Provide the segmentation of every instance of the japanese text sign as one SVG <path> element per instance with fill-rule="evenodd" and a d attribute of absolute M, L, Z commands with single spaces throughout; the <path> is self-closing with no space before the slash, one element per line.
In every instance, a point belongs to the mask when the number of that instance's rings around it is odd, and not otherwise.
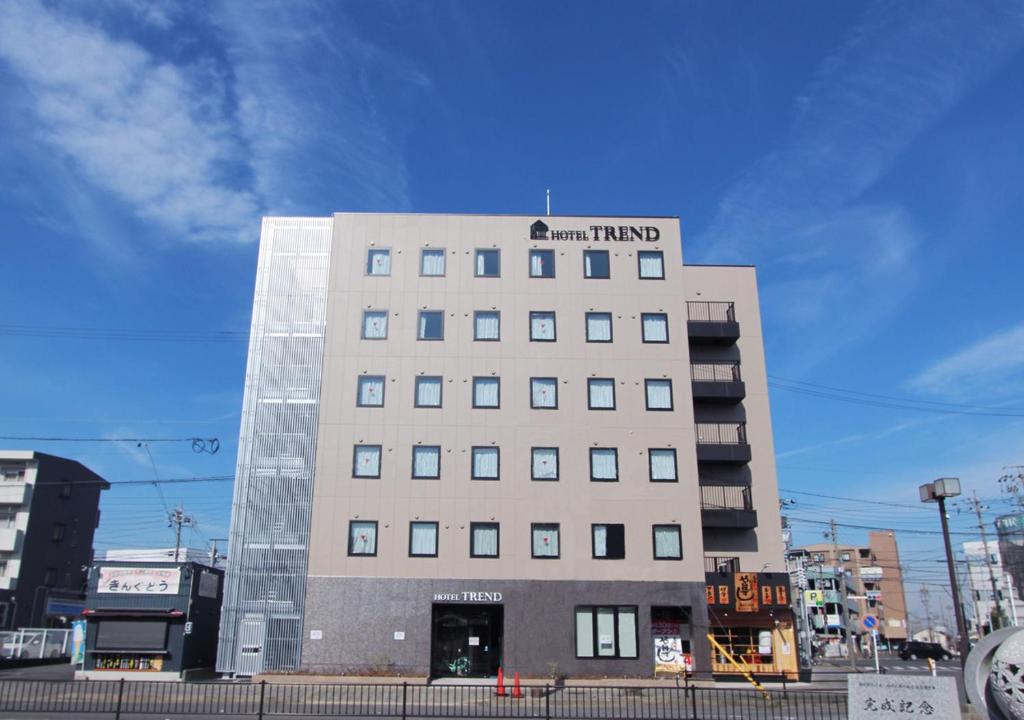
<path fill-rule="evenodd" d="M 100 567 L 97 593 L 105 593 L 142 595 L 174 595 L 178 593 L 180 580 L 180 570 L 176 568 L 141 568 L 119 567 Z"/>
<path fill-rule="evenodd" d="M 882 717 L 898 719 L 925 718 L 932 720 L 959 720 L 961 716 L 954 677 L 909 676 L 905 675 L 859 675 L 849 674 L 848 679 L 848 720 L 863 720 Z"/>

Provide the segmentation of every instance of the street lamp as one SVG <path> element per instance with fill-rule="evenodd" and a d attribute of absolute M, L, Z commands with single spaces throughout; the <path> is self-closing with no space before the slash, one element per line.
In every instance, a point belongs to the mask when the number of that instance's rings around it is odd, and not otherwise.
<path fill-rule="evenodd" d="M 958 644 L 960 652 L 960 663 L 963 671 L 969 650 L 968 638 L 966 630 L 962 607 L 960 603 L 959 590 L 949 532 L 948 521 L 945 506 L 945 498 L 961 495 L 960 479 L 956 478 L 941 478 L 931 483 L 927 483 L 919 486 L 920 498 L 922 502 L 937 502 L 939 509 L 954 607 L 957 629 L 959 637 Z"/>

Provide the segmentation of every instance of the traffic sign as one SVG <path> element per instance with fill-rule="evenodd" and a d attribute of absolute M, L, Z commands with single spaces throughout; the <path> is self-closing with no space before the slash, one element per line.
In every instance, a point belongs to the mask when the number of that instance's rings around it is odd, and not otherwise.
<path fill-rule="evenodd" d="M 864 616 L 862 620 L 862 624 L 866 630 L 873 630 L 877 627 L 878 623 L 878 617 L 869 614 Z"/>

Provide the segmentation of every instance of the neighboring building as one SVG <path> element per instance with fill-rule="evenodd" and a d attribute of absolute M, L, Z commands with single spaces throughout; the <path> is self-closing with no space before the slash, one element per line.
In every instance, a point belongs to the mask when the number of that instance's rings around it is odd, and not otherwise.
<path fill-rule="evenodd" d="M 1004 570 L 1012 579 L 1016 598 L 1024 597 L 1024 513 L 996 517 L 995 525 L 998 537 L 998 550 Z"/>
<path fill-rule="evenodd" d="M 103 561 L 92 568 L 84 615 L 87 620 L 84 664 L 77 677 L 111 680 L 118 677 L 175 680 L 198 671 L 212 672 L 216 657 L 217 637 L 222 599 L 223 571 L 192 562 L 160 562 L 134 560 L 130 561 Z"/>
<path fill-rule="evenodd" d="M 58 626 L 80 613 L 84 599 L 87 571 L 92 559 L 93 534 L 98 524 L 100 492 L 109 488 L 109 483 L 77 461 L 28 450 L 0 451 L 0 629 Z"/>
<path fill-rule="evenodd" d="M 881 640 L 891 646 L 903 644 L 907 639 L 907 609 L 898 550 L 894 532 L 886 530 L 868 532 L 868 546 L 840 545 L 836 547 L 829 543 L 808 545 L 789 552 L 790 560 L 802 564 L 807 568 L 818 567 L 824 568 L 841 566 L 852 580 L 853 595 L 865 598 L 856 600 L 856 614 L 861 618 L 868 614 L 878 617 L 878 633 Z"/>
<path fill-rule="evenodd" d="M 844 594 L 841 590 L 841 582 L 845 582 L 845 598 L 856 594 L 856 587 L 851 576 L 834 567 L 816 564 L 805 564 L 796 585 L 794 596 L 799 641 L 806 649 L 805 656 L 809 659 L 816 655 L 828 657 L 847 656 L 846 629 L 857 626 L 860 616 L 857 601 L 849 598 L 843 605 Z M 795 558 L 791 552 L 791 561 Z"/>
<path fill-rule="evenodd" d="M 963 549 L 967 564 L 972 606 L 974 610 L 974 621 L 971 630 L 978 638 L 993 631 L 993 615 L 995 615 L 995 629 L 1017 624 L 1017 615 L 1020 599 L 1016 594 L 1011 576 L 1005 571 L 997 542 L 991 541 L 984 543 L 980 541 L 963 542 Z M 995 599 L 993 595 L 993 583 L 995 587 Z"/>
<path fill-rule="evenodd" d="M 149 548 L 109 549 L 104 552 L 104 559 L 110 561 L 141 562 L 175 562 L 176 550 L 173 546 L 169 548 Z M 190 562 L 210 566 L 216 566 L 212 563 L 211 553 L 201 549 L 181 547 L 177 551 L 177 562 Z"/>
<path fill-rule="evenodd" d="M 218 670 L 245 676 L 268 670 L 487 675 L 502 665 L 528 675 L 649 676 L 655 669 L 655 649 L 679 648 L 701 673 L 733 670 L 707 643 L 707 627 L 724 647 L 767 671 L 795 671 L 788 579 L 785 574 L 756 278 L 753 267 L 683 266 L 678 218 L 345 214 L 327 218 L 267 218 L 263 222 L 246 380 Z"/>

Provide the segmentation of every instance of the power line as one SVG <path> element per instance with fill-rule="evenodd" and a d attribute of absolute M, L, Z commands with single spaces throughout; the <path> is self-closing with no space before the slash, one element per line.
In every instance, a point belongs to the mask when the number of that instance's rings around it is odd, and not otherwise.
<path fill-rule="evenodd" d="M 866 530 L 873 530 L 911 534 L 942 535 L 942 531 L 933 531 L 918 529 L 886 527 L 862 525 L 846 523 L 836 523 L 842 527 Z M 830 522 L 788 516 L 791 521 L 803 522 L 818 525 L 829 526 Z M 951 531 L 950 535 L 961 535 L 965 536 L 976 537 L 976 533 Z"/>
<path fill-rule="evenodd" d="M 925 400 L 852 390 L 834 386 L 818 384 L 796 379 L 769 375 L 769 381 L 777 381 L 857 396 L 901 402 L 969 410 L 1016 411 L 1024 412 L 1024 408 L 1003 406 L 985 406 Z"/>
<path fill-rule="evenodd" d="M 31 337 L 140 341 L 199 342 L 239 342 L 248 341 L 249 331 L 201 331 L 155 330 L 151 331 L 131 329 L 63 327 L 54 326 L 16 325 L 0 324 L 0 335 Z"/>
<path fill-rule="evenodd" d="M 768 385 L 774 388 L 819 398 L 861 405 L 891 409 L 900 409 L 944 415 L 952 415 L 998 417 L 1024 417 L 1024 412 L 988 411 L 975 411 L 938 408 L 891 401 L 874 400 L 808 388 L 789 385 L 775 381 L 769 380 Z M 927 402 L 925 401 L 911 401 L 915 402 Z"/>
<path fill-rule="evenodd" d="M 193 451 L 197 453 L 203 453 L 216 454 L 220 447 L 220 442 L 218 438 L 201 438 L 197 437 L 179 438 L 146 438 L 72 437 L 26 436 L 0 436 L 0 440 L 35 442 L 59 442 L 134 443 L 140 444 L 147 443 L 191 443 Z"/>

